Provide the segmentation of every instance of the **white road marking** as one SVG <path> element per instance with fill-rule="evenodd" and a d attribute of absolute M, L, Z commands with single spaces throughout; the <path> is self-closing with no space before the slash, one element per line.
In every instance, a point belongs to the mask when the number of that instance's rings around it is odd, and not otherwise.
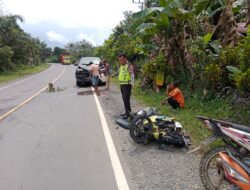
<path fill-rule="evenodd" d="M 37 96 L 47 88 L 48 88 L 48 85 L 45 86 L 40 90 L 30 97 L 15 107 L 10 110 L 4 114 L 0 116 L 0 121 L 4 119 L 11 114 L 17 110 L 30 101 Z M 63 71 L 51 82 L 53 83 L 61 77 L 65 71 L 65 65 Z"/>
<path fill-rule="evenodd" d="M 16 82 L 10 84 L 2 87 L 0 87 L 0 91 L 10 87 L 14 86 L 23 82 L 27 80 L 29 80 L 40 75 L 45 73 L 52 69 L 54 67 L 53 64 L 50 68 L 38 74 L 32 76 L 24 79 L 22 80 L 20 80 Z"/>
<path fill-rule="evenodd" d="M 108 149 L 113 169 L 117 184 L 119 190 L 129 190 L 129 187 L 125 176 L 123 170 L 118 156 L 112 139 L 104 114 L 99 101 L 97 95 L 94 93 L 94 96 L 96 104 L 99 114 L 103 131 Z M 93 92 L 94 92 L 94 91 L 93 87 L 91 87 Z"/>

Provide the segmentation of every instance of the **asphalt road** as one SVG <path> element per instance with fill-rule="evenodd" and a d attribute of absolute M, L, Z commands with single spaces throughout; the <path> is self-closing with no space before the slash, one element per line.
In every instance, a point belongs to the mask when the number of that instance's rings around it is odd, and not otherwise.
<path fill-rule="evenodd" d="M 93 95 L 78 96 L 77 92 L 85 90 L 90 90 L 90 88 L 79 89 L 75 85 L 74 72 L 76 67 L 53 64 L 50 69 L 42 73 L 0 87 L 0 117 L 9 112 L 0 122 L 0 190 L 65 190 L 100 189 L 107 190 L 118 189 L 103 131 L 95 100 Z M 56 91 L 51 93 L 43 90 L 46 85 L 54 80 L 54 84 Z M 30 98 L 31 100 L 23 105 L 21 103 Z M 13 110 L 17 106 L 21 106 L 18 110 Z M 32 96 L 38 92 L 37 97 Z"/>
<path fill-rule="evenodd" d="M 98 97 L 93 96 L 89 87 L 83 88 L 76 88 L 74 74 L 76 67 L 71 65 L 63 66 L 54 63 L 51 68 L 44 72 L 0 87 L 0 190 L 83 190 L 114 190 L 118 189 L 145 190 L 203 190 L 198 174 L 200 154 L 186 154 L 186 150 L 169 147 L 168 151 L 159 150 L 156 142 L 145 145 L 135 143 L 131 138 L 128 130 L 118 127 L 115 121 L 120 113 L 124 112 L 121 95 L 119 89 L 116 85 L 111 85 L 110 91 Z M 132 111 L 134 112 L 144 107 L 132 98 Z M 45 90 L 48 83 L 53 81 L 56 91 L 50 93 Z M 85 92 L 84 95 L 78 95 L 79 92 Z"/>

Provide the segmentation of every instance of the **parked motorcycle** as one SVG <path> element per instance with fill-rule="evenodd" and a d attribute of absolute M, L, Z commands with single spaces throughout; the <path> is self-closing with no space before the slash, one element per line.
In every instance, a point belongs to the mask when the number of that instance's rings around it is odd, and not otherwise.
<path fill-rule="evenodd" d="M 188 153 L 190 153 L 199 150 L 202 146 L 206 146 L 218 139 L 222 139 L 226 145 L 212 148 L 204 154 L 202 158 L 200 163 L 199 170 L 201 181 L 205 189 L 212 190 L 219 190 L 223 189 L 232 190 L 243 190 L 250 189 L 250 127 L 245 126 L 219 120 L 198 116 L 197 118 L 203 123 L 205 128 L 212 131 L 212 135 L 203 141 L 200 146 L 193 150 Z"/>
<path fill-rule="evenodd" d="M 186 135 L 185 136 L 185 131 L 184 131 L 180 122 L 176 121 L 172 118 L 162 115 L 158 114 L 154 111 L 148 111 L 142 110 L 136 114 L 138 115 L 136 116 L 135 116 L 131 123 L 130 128 L 130 134 L 133 140 L 138 143 L 147 143 L 151 141 L 151 140 L 155 140 L 163 144 L 172 145 L 176 147 L 183 148 L 184 146 L 187 150 L 191 144 L 190 138 Z"/>

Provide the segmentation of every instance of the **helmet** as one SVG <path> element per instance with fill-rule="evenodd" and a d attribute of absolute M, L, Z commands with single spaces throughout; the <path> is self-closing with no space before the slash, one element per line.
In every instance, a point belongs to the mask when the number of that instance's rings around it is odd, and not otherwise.
<path fill-rule="evenodd" d="M 148 107 L 144 108 L 138 111 L 137 114 L 138 115 L 144 115 L 142 114 L 148 115 L 152 115 L 157 113 L 156 108 L 152 107 Z"/>

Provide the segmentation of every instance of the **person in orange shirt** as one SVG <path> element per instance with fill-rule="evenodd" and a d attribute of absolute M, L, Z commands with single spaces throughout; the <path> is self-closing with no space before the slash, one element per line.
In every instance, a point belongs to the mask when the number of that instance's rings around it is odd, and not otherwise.
<path fill-rule="evenodd" d="M 171 83 L 171 84 L 167 86 L 167 88 L 166 95 L 168 96 L 161 101 L 161 105 L 165 104 L 166 102 L 167 100 L 168 102 L 168 103 L 171 107 L 175 109 L 180 108 L 184 108 L 185 103 L 183 94 L 182 94 L 181 90 L 177 87 L 177 83 Z"/>

